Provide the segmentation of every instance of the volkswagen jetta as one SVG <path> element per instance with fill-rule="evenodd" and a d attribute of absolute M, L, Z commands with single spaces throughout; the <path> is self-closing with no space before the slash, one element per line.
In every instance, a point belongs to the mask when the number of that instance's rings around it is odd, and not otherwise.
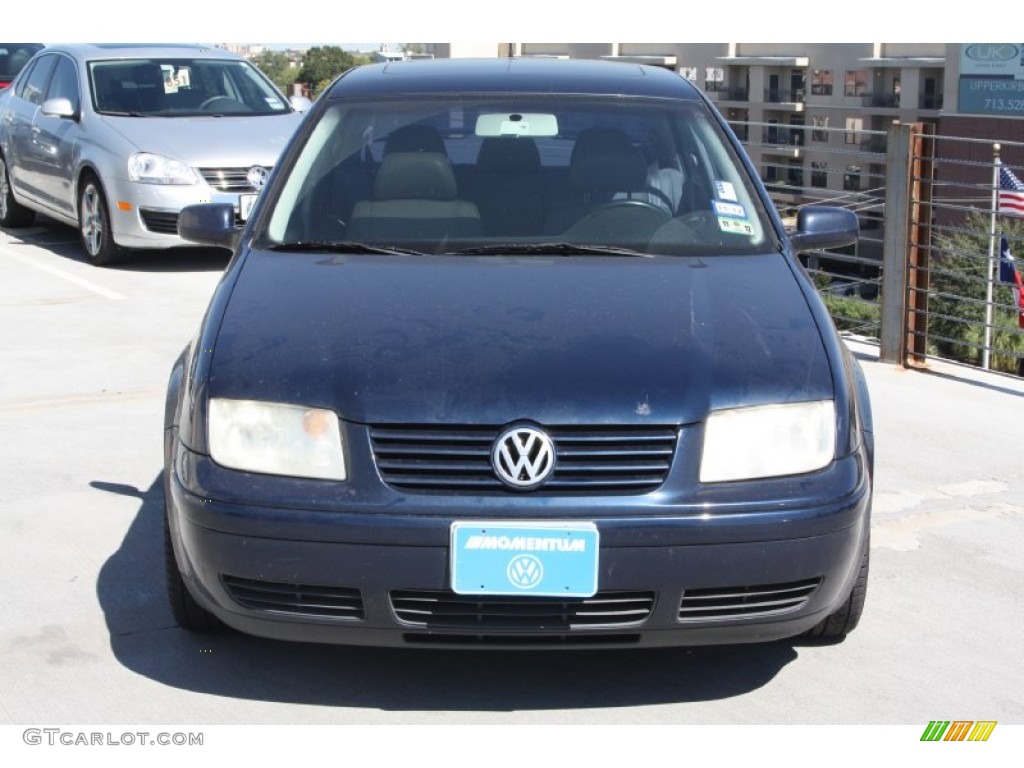
<path fill-rule="evenodd" d="M 312 108 L 243 229 L 229 203 L 186 207 L 178 223 L 182 238 L 235 248 L 199 332 L 172 369 L 166 407 L 166 564 L 170 604 L 181 626 L 199 630 L 223 624 L 264 637 L 351 644 L 515 647 L 650 646 L 766 641 L 805 633 L 838 640 L 858 624 L 867 583 L 873 440 L 864 379 L 797 258 L 798 251 L 850 245 L 858 235 L 851 211 L 808 205 L 788 234 L 736 138 L 705 96 L 680 77 L 659 69 L 605 62 L 498 60 L 407 62 L 359 68 L 340 77 Z"/>

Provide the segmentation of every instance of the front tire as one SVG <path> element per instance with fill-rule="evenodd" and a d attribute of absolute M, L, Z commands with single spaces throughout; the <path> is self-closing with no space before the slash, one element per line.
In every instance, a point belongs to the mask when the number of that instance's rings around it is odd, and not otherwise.
<path fill-rule="evenodd" d="M 0 154 L 0 226 L 8 228 L 26 227 L 34 221 L 34 212 L 16 202 L 10 181 L 5 158 Z"/>
<path fill-rule="evenodd" d="M 807 637 L 836 642 L 842 641 L 858 625 L 865 604 L 869 565 L 870 540 L 866 540 L 859 568 L 857 578 L 848 598 L 839 609 L 824 619 L 816 626 L 807 632 Z"/>
<path fill-rule="evenodd" d="M 115 244 L 113 237 L 109 210 L 102 187 L 96 177 L 90 175 L 83 179 L 79 195 L 79 229 L 83 247 L 90 262 L 98 266 L 107 266 L 123 261 L 126 257 L 126 251 Z"/>
<path fill-rule="evenodd" d="M 198 604 L 189 591 L 183 579 L 174 553 L 165 501 L 164 528 L 164 536 L 165 572 L 168 601 L 175 620 L 184 629 L 199 633 L 207 633 L 219 630 L 224 626 L 215 616 Z"/>

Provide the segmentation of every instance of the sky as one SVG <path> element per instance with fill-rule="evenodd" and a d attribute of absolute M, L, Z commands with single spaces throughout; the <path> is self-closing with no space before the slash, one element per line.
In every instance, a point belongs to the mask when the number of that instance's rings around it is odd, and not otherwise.
<path fill-rule="evenodd" d="M 795 0 L 773 5 L 760 0 L 729 0 L 723 3 L 685 3 L 680 0 L 648 0 L 641 4 L 611 4 L 608 12 L 594 13 L 583 0 L 557 3 L 547 0 L 517 0 L 513 3 L 483 3 L 478 0 L 395 0 L 324 8 L 316 18 L 316 3 L 282 23 L 282 6 L 262 6 L 274 11 L 262 11 L 256 4 L 212 3 L 207 0 L 174 0 L 161 15 L 140 14 L 138 0 L 94 0 L 87 15 L 75 0 L 54 0 L 56 13 L 48 14 L 43 26 L 32 3 L 16 2 L 2 12 L 4 38 L 39 39 L 45 42 L 199 42 L 258 43 L 286 47 L 306 47 L 323 43 L 325 29 L 334 37 L 349 40 L 402 40 L 424 42 L 474 42 L 491 41 L 552 42 L 623 41 L 722 42 L 728 40 L 747 42 L 846 42 L 876 40 L 887 42 L 956 42 L 991 39 L 1006 29 L 997 20 L 1007 21 L 1007 5 L 989 0 L 974 0 L 954 13 L 939 13 L 891 0 L 863 0 L 847 5 L 810 0 Z M 306 40 L 299 43 L 282 43 L 278 40 Z M 378 43 L 345 45 L 376 47 Z"/>

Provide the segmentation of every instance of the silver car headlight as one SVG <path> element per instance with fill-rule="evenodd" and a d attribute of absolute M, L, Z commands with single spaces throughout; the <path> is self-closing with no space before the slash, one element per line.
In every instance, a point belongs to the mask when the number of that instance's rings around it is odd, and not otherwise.
<path fill-rule="evenodd" d="M 836 435 L 835 407 L 832 400 L 728 409 L 712 412 L 706 422 L 700 476 L 701 483 L 709 483 L 799 474 L 821 469 L 834 459 Z"/>
<path fill-rule="evenodd" d="M 200 182 L 200 178 L 193 168 L 177 160 L 160 155 L 146 152 L 139 152 L 130 156 L 128 163 L 128 169 L 129 179 L 134 182 L 154 184 L 185 185 L 196 184 Z"/>
<path fill-rule="evenodd" d="M 345 460 L 338 417 L 333 411 L 286 404 L 245 400 L 210 398 L 208 413 L 209 449 L 213 460 L 225 467 L 268 474 L 335 480 L 346 480 Z"/>

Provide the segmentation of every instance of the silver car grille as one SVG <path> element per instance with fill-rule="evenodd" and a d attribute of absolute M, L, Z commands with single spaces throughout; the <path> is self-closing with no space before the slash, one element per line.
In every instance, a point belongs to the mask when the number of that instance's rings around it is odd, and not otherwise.
<path fill-rule="evenodd" d="M 217 190 L 227 192 L 239 193 L 258 192 L 248 181 L 247 175 L 251 166 L 237 168 L 201 168 L 197 169 L 209 185 Z M 268 172 L 273 169 L 266 167 Z"/>

